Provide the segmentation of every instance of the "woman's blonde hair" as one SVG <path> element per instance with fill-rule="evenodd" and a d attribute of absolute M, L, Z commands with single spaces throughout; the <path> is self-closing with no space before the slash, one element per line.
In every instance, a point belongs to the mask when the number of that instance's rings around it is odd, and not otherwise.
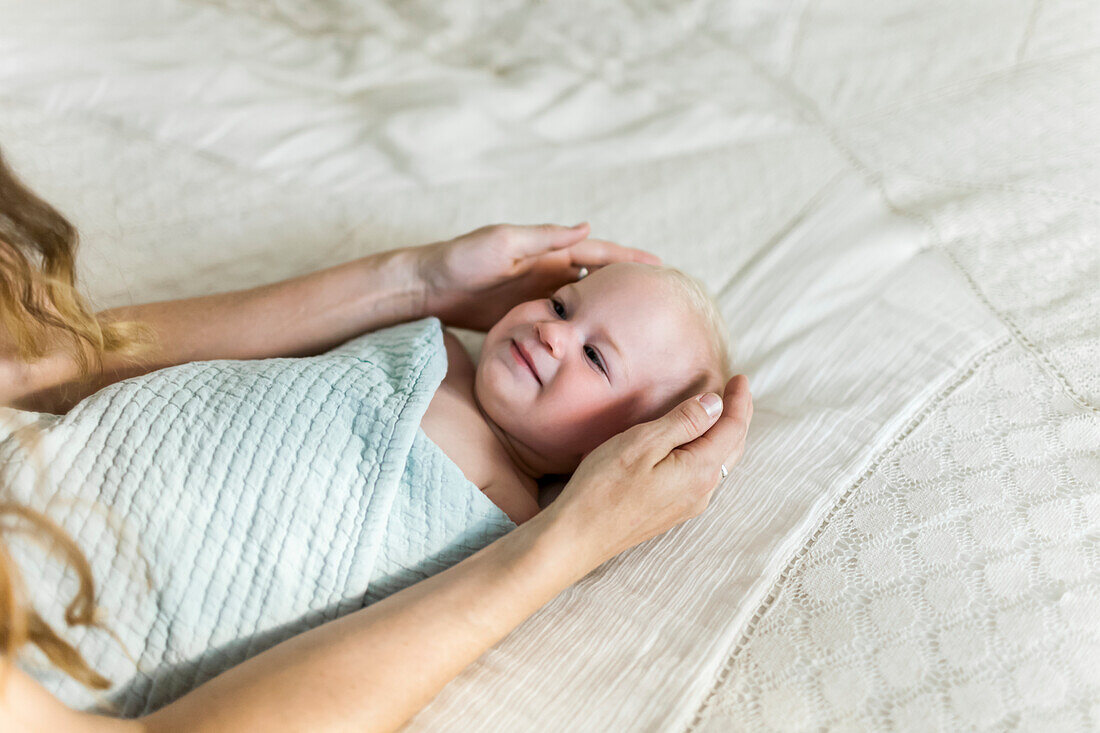
<path fill-rule="evenodd" d="M 59 212 L 20 183 L 0 153 L 0 332 L 10 334 L 16 346 L 16 359 L 33 363 L 58 345 L 74 359 L 83 378 L 105 353 L 138 354 L 149 341 L 149 331 L 136 323 L 112 323 L 100 321 L 76 288 L 75 253 L 78 242 L 77 231 Z M 78 681 L 97 690 L 111 686 L 109 681 L 90 667 L 77 650 L 54 631 L 31 606 L 21 575 L 8 548 L 8 539 L 20 534 L 41 542 L 75 571 L 79 586 L 64 615 L 67 625 L 100 626 L 96 616 L 94 579 L 87 559 L 69 535 L 42 513 L 8 498 L 6 488 L 0 485 L 0 657 L 13 660 L 25 643 L 37 646 L 54 665 Z"/>

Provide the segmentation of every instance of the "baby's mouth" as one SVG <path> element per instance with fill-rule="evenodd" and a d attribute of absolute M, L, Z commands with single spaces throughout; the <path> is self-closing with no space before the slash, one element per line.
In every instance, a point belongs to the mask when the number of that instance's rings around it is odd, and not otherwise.
<path fill-rule="evenodd" d="M 529 370 L 541 387 L 542 383 L 531 361 L 527 355 L 515 340 L 511 340 L 511 351 L 514 358 Z"/>

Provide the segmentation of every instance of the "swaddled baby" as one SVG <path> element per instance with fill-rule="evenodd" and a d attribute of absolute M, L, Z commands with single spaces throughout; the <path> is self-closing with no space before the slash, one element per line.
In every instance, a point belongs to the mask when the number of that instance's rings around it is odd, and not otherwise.
<path fill-rule="evenodd" d="M 0 421 L 0 481 L 17 501 L 47 512 L 84 550 L 113 626 L 111 638 L 92 629 L 74 630 L 74 643 L 92 667 L 120 685 L 111 697 L 126 718 L 149 712 L 230 666 L 295 633 L 399 591 L 471 555 L 538 513 L 536 478 L 572 471 L 584 455 L 631 424 L 660 415 L 681 399 L 706 389 L 721 391 L 724 329 L 709 300 L 676 271 L 640 264 L 614 264 L 557 290 L 550 298 L 518 304 L 489 330 L 476 368 L 455 336 L 444 333 L 447 362 L 442 359 L 438 318 L 427 318 L 364 334 L 315 357 L 190 362 L 115 383 L 87 398 L 63 416 L 29 414 L 9 427 Z M 44 589 L 63 588 L 70 571 L 31 542 L 10 545 L 20 567 Z M 66 704 L 87 709 L 97 702 L 77 681 L 60 674 L 41 681 Z M 64 623 L 64 596 L 54 596 L 41 610 L 55 629 Z M 134 583 L 147 576 L 157 592 L 134 594 Z"/>
<path fill-rule="evenodd" d="M 725 325 L 714 302 L 698 281 L 673 268 L 636 263 L 617 263 L 600 268 L 581 280 L 565 285 L 547 298 L 520 303 L 499 320 L 487 334 L 476 367 L 455 335 L 444 330 L 449 369 L 422 419 L 421 430 L 517 525 L 539 513 L 537 479 L 547 474 L 570 474 L 588 453 L 609 438 L 635 424 L 657 418 L 686 398 L 705 391 L 721 393 L 731 374 Z"/>

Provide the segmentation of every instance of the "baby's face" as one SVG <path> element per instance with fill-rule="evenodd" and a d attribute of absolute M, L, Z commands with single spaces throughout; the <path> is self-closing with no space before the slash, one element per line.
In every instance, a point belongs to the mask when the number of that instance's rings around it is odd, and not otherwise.
<path fill-rule="evenodd" d="M 488 417 L 509 435 L 548 460 L 562 465 L 559 472 L 571 471 L 582 457 L 608 438 L 651 416 L 651 412 L 687 388 L 712 383 L 715 377 L 704 373 L 708 355 L 706 333 L 664 277 L 642 264 L 620 263 L 600 268 L 583 279 L 560 288 L 550 298 L 525 302 L 511 309 L 486 335 L 476 373 L 475 396 Z"/>

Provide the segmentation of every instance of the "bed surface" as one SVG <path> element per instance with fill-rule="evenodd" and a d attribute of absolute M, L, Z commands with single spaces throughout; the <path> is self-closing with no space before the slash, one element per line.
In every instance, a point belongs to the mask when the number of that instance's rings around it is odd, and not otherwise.
<path fill-rule="evenodd" d="M 736 364 L 750 379 L 756 412 L 745 455 L 701 516 L 608 562 L 547 605 L 464 672 L 406 727 L 410 730 L 812 730 L 1100 727 L 1100 276 L 1100 48 L 1100 6 L 1086 0 L 921 2 L 564 3 L 430 4 L 325 0 L 0 1 L 0 144 L 17 172 L 75 222 L 83 237 L 82 278 L 100 307 L 262 284 L 368 252 L 452 237 L 488 223 L 591 222 L 593 236 L 645 248 L 703 279 L 718 295 L 731 329 Z"/>

